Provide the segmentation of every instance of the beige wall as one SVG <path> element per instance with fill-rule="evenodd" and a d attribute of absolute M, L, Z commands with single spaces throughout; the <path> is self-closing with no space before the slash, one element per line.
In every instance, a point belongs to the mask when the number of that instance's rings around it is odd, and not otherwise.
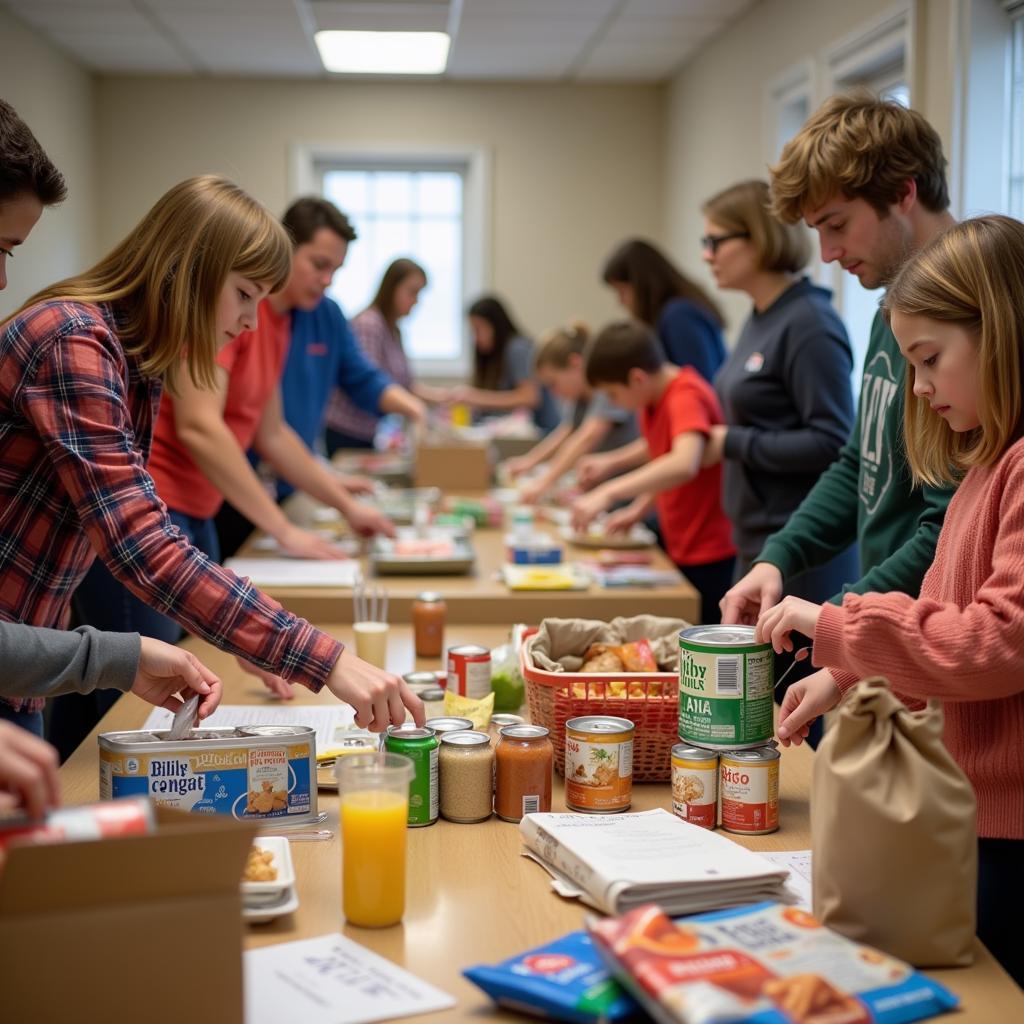
<path fill-rule="evenodd" d="M 97 255 L 95 232 L 96 218 L 93 122 L 93 84 L 89 75 L 9 14 L 0 9 L 0 95 L 16 109 L 69 182 L 69 199 L 61 206 L 45 211 L 27 243 L 19 249 L 15 259 L 8 262 L 8 288 L 0 294 L 0 318 L 14 309 L 33 291 L 83 267 Z"/>
<path fill-rule="evenodd" d="M 491 285 L 507 297 L 523 324 L 535 333 L 577 315 L 597 323 L 616 313 L 613 298 L 598 280 L 599 265 L 611 246 L 630 233 L 661 236 L 664 162 L 664 88 L 647 86 L 395 84 L 106 77 L 98 80 L 99 204 L 103 245 L 112 244 L 167 186 L 198 172 L 221 172 L 236 179 L 272 209 L 280 212 L 291 199 L 291 148 L 295 143 L 353 147 L 395 144 L 486 147 L 490 155 L 492 187 Z"/>
<path fill-rule="evenodd" d="M 762 0 L 686 65 L 670 86 L 667 107 L 666 230 L 671 250 L 682 266 L 711 288 L 714 284 L 701 263 L 697 240 L 701 233 L 700 203 L 717 191 L 742 178 L 766 175 L 763 102 L 769 84 L 801 61 L 819 58 L 824 50 L 894 9 L 893 0 Z M 955 0 L 918 0 L 915 9 L 913 103 L 935 124 L 949 149 L 952 108 L 952 83 L 948 68 L 950 9 Z M 747 298 L 728 293 L 723 298 L 733 334 L 749 308 Z"/>

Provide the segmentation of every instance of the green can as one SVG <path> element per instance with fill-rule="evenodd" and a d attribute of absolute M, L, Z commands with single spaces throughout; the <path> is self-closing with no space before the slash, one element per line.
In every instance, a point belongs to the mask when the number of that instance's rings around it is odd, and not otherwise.
<path fill-rule="evenodd" d="M 408 724 L 397 726 L 389 726 L 384 736 L 383 747 L 386 751 L 406 756 L 414 763 L 414 776 L 410 784 L 409 796 L 408 827 L 430 826 L 438 820 L 439 811 L 438 758 L 439 741 L 433 729 Z"/>
<path fill-rule="evenodd" d="M 754 642 L 754 626 L 715 625 L 689 628 L 679 633 L 679 735 L 682 740 L 705 748 L 730 750 L 762 746 L 773 737 L 774 653 L 770 644 Z"/>

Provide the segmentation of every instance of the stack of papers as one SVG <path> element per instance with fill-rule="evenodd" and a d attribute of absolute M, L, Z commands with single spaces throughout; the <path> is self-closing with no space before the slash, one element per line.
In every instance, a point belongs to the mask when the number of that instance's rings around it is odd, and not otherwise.
<path fill-rule="evenodd" d="M 619 914 L 648 903 L 657 903 L 668 915 L 683 915 L 766 900 L 789 902 L 792 898 L 784 886 L 789 872 L 717 833 L 685 821 L 662 809 L 604 817 L 584 814 L 537 813 L 524 816 L 519 828 L 530 855 L 553 875 L 553 886 L 560 895 L 578 897 L 581 901 L 607 914 Z"/>
<path fill-rule="evenodd" d="M 352 560 L 317 560 L 267 557 L 269 558 L 228 558 L 223 565 L 241 577 L 248 577 L 254 585 L 261 587 L 323 587 L 350 588 L 354 586 L 359 568 L 359 562 Z"/>

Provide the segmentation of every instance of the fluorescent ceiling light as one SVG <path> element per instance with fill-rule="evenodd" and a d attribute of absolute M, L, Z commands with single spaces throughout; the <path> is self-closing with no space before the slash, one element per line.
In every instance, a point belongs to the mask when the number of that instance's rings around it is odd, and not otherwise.
<path fill-rule="evenodd" d="M 353 31 L 325 30 L 314 33 L 323 66 L 330 72 L 373 74 L 441 74 L 445 70 L 450 42 L 449 36 L 441 32 L 380 31 Z"/>

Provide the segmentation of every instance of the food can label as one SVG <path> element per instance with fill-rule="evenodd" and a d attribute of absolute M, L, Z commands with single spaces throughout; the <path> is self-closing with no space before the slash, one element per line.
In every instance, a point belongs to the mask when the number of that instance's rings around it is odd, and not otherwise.
<path fill-rule="evenodd" d="M 717 811 L 718 779 L 719 771 L 717 761 L 694 761 L 673 757 L 671 778 L 672 792 L 672 810 L 679 817 L 693 824 L 712 829 L 716 827 Z"/>
<path fill-rule="evenodd" d="M 491 690 L 492 666 L 490 652 L 485 655 L 471 656 L 449 653 L 447 680 L 447 690 L 461 696 L 479 699 L 487 696 Z"/>
<path fill-rule="evenodd" d="M 685 741 L 702 746 L 721 747 L 759 746 L 769 741 L 772 735 L 774 655 L 770 645 L 715 647 L 692 643 L 681 638 L 679 672 L 679 737 Z"/>
<path fill-rule="evenodd" d="M 410 786 L 408 821 L 412 825 L 428 824 L 437 820 L 439 814 L 438 747 L 436 742 L 429 750 L 420 750 L 402 749 L 401 753 L 413 760 L 415 767 L 415 774 Z"/>
<path fill-rule="evenodd" d="M 737 832 L 755 833 L 773 831 L 779 827 L 779 761 L 775 760 L 758 764 L 729 760 L 723 757 L 721 767 L 721 791 L 722 827 Z"/>
<path fill-rule="evenodd" d="M 578 810 L 613 811 L 625 809 L 631 804 L 633 744 L 632 738 L 622 740 L 612 736 L 599 740 L 575 738 L 567 733 L 565 747 L 566 803 Z"/>

